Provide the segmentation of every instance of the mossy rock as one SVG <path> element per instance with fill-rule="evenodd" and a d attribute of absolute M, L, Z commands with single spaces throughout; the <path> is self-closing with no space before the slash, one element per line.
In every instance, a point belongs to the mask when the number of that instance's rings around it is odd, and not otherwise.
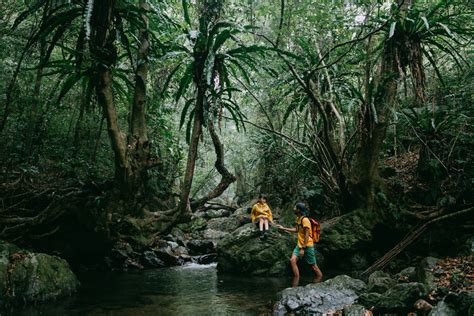
<path fill-rule="evenodd" d="M 7 301 L 7 290 L 9 286 L 8 283 L 8 270 L 10 254 L 21 250 L 16 246 L 7 242 L 0 240 L 0 306 L 4 305 Z"/>
<path fill-rule="evenodd" d="M 391 288 L 396 284 L 395 280 L 392 279 L 389 274 L 382 271 L 376 271 L 370 275 L 368 279 L 368 291 L 370 292 L 383 293 L 390 289 Z"/>
<path fill-rule="evenodd" d="M 346 275 L 340 275 L 332 279 L 327 280 L 321 283 L 314 283 L 304 286 L 288 288 L 279 293 L 279 299 L 274 308 L 274 314 L 278 315 L 289 314 L 316 315 L 328 313 L 330 311 L 338 310 L 350 305 L 354 304 L 358 297 L 359 293 L 365 291 L 366 285 L 363 281 L 352 278 Z"/>
<path fill-rule="evenodd" d="M 342 216 L 335 221 L 328 224 L 323 223 L 322 226 L 321 241 L 318 246 L 319 250 L 324 253 L 341 253 L 354 252 L 360 249 L 361 245 L 368 244 L 372 241 L 372 236 L 371 227 L 368 221 L 363 218 L 362 211 L 355 211 Z"/>
<path fill-rule="evenodd" d="M 296 243 L 296 241 L 290 234 L 276 230 L 272 230 L 267 239 L 262 241 L 259 237 L 259 233 L 254 224 L 246 224 L 235 231 L 217 243 L 218 261 L 218 270 L 221 272 L 234 272 L 255 275 L 283 275 L 288 272 L 289 262 L 289 258 Z"/>
<path fill-rule="evenodd" d="M 203 230 L 207 227 L 207 222 L 204 218 L 200 217 L 197 217 L 189 222 L 177 225 L 177 227 L 181 230 L 186 233 L 191 233 Z"/>
<path fill-rule="evenodd" d="M 34 302 L 41 302 L 61 297 L 70 295 L 75 292 L 80 283 L 77 278 L 71 271 L 68 263 L 64 260 L 58 257 L 44 254 L 25 253 L 17 253 L 12 255 L 13 259 L 10 265 L 12 269 L 10 275 L 11 299 L 15 301 Z M 18 258 L 14 257 L 18 254 Z"/>
<path fill-rule="evenodd" d="M 54 299 L 61 297 L 70 295 L 76 291 L 79 285 L 79 281 L 70 268 L 68 263 L 64 260 L 58 257 L 45 254 L 28 252 L 20 249 L 14 245 L 0 241 L 0 306 L 12 303 L 28 303 L 41 302 Z"/>
<path fill-rule="evenodd" d="M 380 311 L 389 312 L 403 312 L 411 309 L 416 301 L 421 298 L 425 298 L 428 293 L 428 289 L 425 284 L 414 282 L 408 283 L 398 284 L 391 288 L 381 296 L 376 304 L 376 310 Z"/>

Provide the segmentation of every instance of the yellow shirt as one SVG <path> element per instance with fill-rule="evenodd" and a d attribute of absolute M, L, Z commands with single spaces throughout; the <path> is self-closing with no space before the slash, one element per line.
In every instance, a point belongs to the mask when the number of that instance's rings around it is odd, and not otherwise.
<path fill-rule="evenodd" d="M 298 232 L 298 242 L 297 246 L 300 248 L 309 247 L 313 246 L 313 241 L 311 235 L 311 223 L 310 221 L 307 217 L 301 216 L 296 219 L 296 224 Z M 307 227 L 309 230 L 309 234 L 307 243 L 304 246 L 305 234 L 304 228 L 306 228 Z"/>
<path fill-rule="evenodd" d="M 263 217 L 267 218 L 271 221 L 273 221 L 272 213 L 269 207 L 266 203 L 262 203 L 258 202 L 253 206 L 251 213 L 251 218 L 252 222 L 254 222 L 258 219 Z"/>

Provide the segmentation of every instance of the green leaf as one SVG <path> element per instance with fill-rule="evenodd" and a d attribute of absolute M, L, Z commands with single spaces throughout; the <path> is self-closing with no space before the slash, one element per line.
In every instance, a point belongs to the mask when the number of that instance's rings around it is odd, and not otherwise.
<path fill-rule="evenodd" d="M 227 29 L 217 35 L 213 46 L 213 51 L 215 52 L 219 51 L 218 50 L 226 41 L 228 39 L 231 37 L 231 31 Z"/>
<path fill-rule="evenodd" d="M 239 120 L 232 107 L 229 103 L 225 102 L 223 102 L 227 111 L 231 114 L 233 121 L 234 121 L 238 132 L 240 132 L 239 125 Z"/>
<path fill-rule="evenodd" d="M 188 1 L 186 0 L 182 0 L 183 13 L 185 21 L 189 26 L 191 26 L 191 22 L 190 18 L 189 13 Z"/>
<path fill-rule="evenodd" d="M 188 110 L 190 106 L 195 100 L 196 99 L 192 98 L 188 100 L 187 100 L 185 104 L 181 113 L 179 128 L 181 129 L 181 128 L 184 124 L 187 113 Z"/>
<path fill-rule="evenodd" d="M 251 84 L 251 81 L 249 76 L 246 70 L 245 69 L 237 60 L 233 59 L 228 59 L 230 63 L 232 63 L 239 71 L 244 78 L 245 81 L 249 84 Z M 234 77 L 237 77 L 234 70 L 233 69 L 232 65 L 230 68 L 232 73 L 233 73 Z"/>
<path fill-rule="evenodd" d="M 26 10 L 21 13 L 15 20 L 11 29 L 11 30 L 15 30 L 30 14 L 37 12 L 37 10 L 45 4 L 48 0 L 36 0 L 38 1 L 34 1 L 33 5 Z"/>
<path fill-rule="evenodd" d="M 160 94 L 163 98 L 166 91 L 167 90 L 172 78 L 173 78 L 176 73 L 183 64 L 181 61 L 172 71 L 171 71 L 164 84 L 161 92 Z"/>
<path fill-rule="evenodd" d="M 394 35 L 395 29 L 397 22 L 395 21 L 394 23 L 393 21 L 390 27 L 389 34 L 389 39 Z"/>
<path fill-rule="evenodd" d="M 59 104 L 61 100 L 82 77 L 83 74 L 79 74 L 73 73 L 75 74 L 70 75 L 64 83 L 61 88 L 58 97 L 57 101 Z"/>
<path fill-rule="evenodd" d="M 182 78 L 181 78 L 177 92 L 175 96 L 175 101 L 178 102 L 181 97 L 187 89 L 192 81 L 193 77 L 193 74 L 194 62 L 193 62 L 188 65 Z"/>
<path fill-rule="evenodd" d="M 438 22 L 437 24 L 438 24 L 445 30 L 448 35 L 454 39 L 455 38 L 453 34 L 449 28 L 448 27 L 448 26 L 442 23 Z"/>
<path fill-rule="evenodd" d="M 421 19 L 422 19 L 427 30 L 428 30 L 430 29 L 429 24 L 427 18 L 422 16 Z"/>

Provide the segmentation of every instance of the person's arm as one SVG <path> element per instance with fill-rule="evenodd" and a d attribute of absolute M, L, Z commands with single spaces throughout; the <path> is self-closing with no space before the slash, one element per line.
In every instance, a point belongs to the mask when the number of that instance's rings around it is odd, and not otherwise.
<path fill-rule="evenodd" d="M 305 248 L 307 243 L 309 239 L 309 237 L 310 229 L 308 227 L 304 227 L 304 241 L 302 249 L 301 247 L 299 252 L 300 256 L 300 257 L 304 256 Z"/>
<path fill-rule="evenodd" d="M 251 221 L 254 222 L 256 218 L 256 215 L 257 211 L 256 213 L 257 209 L 256 211 L 257 206 L 255 204 L 252 208 L 251 213 Z"/>
<path fill-rule="evenodd" d="M 282 230 L 289 232 L 297 232 L 297 228 L 288 228 L 283 226 L 279 224 L 277 224 L 274 226 Z"/>
<path fill-rule="evenodd" d="M 272 212 L 269 206 L 268 208 L 268 217 L 271 222 L 273 222 L 273 217 Z"/>
<path fill-rule="evenodd" d="M 305 225 L 303 226 L 304 230 L 304 239 L 303 246 L 304 247 L 300 248 L 300 256 L 303 256 L 304 254 L 304 250 L 308 242 L 310 233 L 310 228 L 307 226 Z M 304 222 L 304 219 L 303 220 Z M 303 222 L 302 223 L 303 225 Z"/>

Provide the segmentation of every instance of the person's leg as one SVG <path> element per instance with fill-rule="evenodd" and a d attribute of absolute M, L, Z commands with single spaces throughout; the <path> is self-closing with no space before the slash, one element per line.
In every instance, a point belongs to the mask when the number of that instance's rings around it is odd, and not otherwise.
<path fill-rule="evenodd" d="M 263 231 L 264 225 L 264 220 L 263 218 L 259 218 L 259 230 L 262 231 Z"/>
<path fill-rule="evenodd" d="M 299 278 L 299 270 L 297 264 L 299 253 L 299 249 L 300 248 L 296 247 L 295 248 L 290 259 L 290 262 L 293 273 L 295 278 Z"/>
<path fill-rule="evenodd" d="M 299 277 L 294 276 L 292 280 L 292 284 L 291 286 L 293 287 L 297 287 L 299 283 Z"/>
<path fill-rule="evenodd" d="M 322 278 L 323 275 L 321 271 L 317 265 L 314 247 L 307 247 L 305 250 L 304 258 L 307 263 L 311 266 L 311 268 L 315 274 L 315 278 L 314 282 L 320 282 Z"/>
<path fill-rule="evenodd" d="M 317 283 L 321 281 L 323 276 L 322 272 L 321 271 L 317 265 L 315 264 L 311 266 L 311 267 L 315 274 L 315 277 L 314 282 Z"/>
<path fill-rule="evenodd" d="M 268 218 L 264 218 L 264 238 L 266 238 L 268 234 L 269 225 L 268 220 Z"/>

